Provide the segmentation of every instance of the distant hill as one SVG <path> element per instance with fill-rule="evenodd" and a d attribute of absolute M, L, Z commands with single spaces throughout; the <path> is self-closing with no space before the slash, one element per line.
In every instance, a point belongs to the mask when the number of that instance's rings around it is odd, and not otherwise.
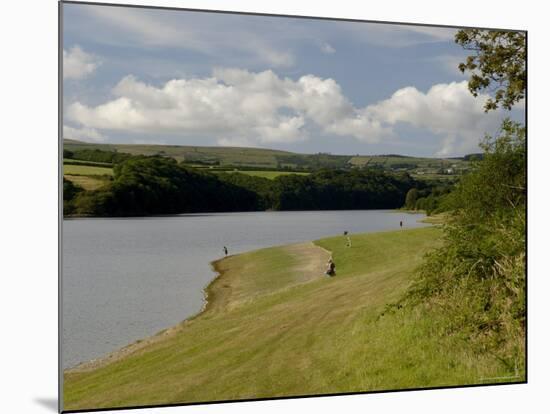
<path fill-rule="evenodd" d="M 113 151 L 135 155 L 155 155 L 175 158 L 179 161 L 200 166 L 209 166 L 213 168 L 250 168 L 268 170 L 290 170 L 305 171 L 326 168 L 348 169 L 355 168 L 372 168 L 395 171 L 405 171 L 420 177 L 433 178 L 437 176 L 446 176 L 459 174 L 468 169 L 469 163 L 463 159 L 413 157 L 399 154 L 379 155 L 334 155 L 326 153 L 310 154 L 304 154 L 278 150 L 257 148 L 210 146 L 162 145 L 128 144 L 114 144 L 92 143 L 68 139 L 64 139 L 64 149 L 74 152 L 86 149 L 97 149 L 105 151 Z"/>

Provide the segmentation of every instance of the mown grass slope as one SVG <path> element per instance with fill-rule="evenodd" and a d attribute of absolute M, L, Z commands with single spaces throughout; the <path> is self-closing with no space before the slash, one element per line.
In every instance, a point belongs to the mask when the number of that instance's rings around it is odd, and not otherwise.
<path fill-rule="evenodd" d="M 66 372 L 64 379 L 64 410 L 77 409 L 303 395 L 481 383 L 506 373 L 496 360 L 489 356 L 477 356 L 459 339 L 434 335 L 440 321 L 426 310 L 389 313 L 382 316 L 386 305 L 398 299 L 408 286 L 414 269 L 420 262 L 424 253 L 438 244 L 441 233 L 436 227 L 352 236 L 352 247 L 348 248 L 342 236 L 319 240 L 317 245 L 330 251 L 336 263 L 336 277 L 330 278 L 321 275 L 328 252 L 316 246 L 296 245 L 264 249 L 224 259 L 215 265 L 223 273 L 208 289 L 210 304 L 204 312 L 182 324 L 130 348 L 120 356 L 114 356 L 111 360 Z"/>

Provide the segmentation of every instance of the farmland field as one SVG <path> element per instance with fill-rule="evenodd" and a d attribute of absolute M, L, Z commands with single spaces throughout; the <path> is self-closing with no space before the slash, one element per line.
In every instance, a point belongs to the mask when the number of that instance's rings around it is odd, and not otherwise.
<path fill-rule="evenodd" d="M 293 174 L 298 175 L 309 175 L 309 173 L 303 172 L 276 171 L 256 171 L 238 170 L 236 171 L 222 171 L 228 173 L 236 173 L 236 172 L 252 176 L 260 177 L 265 178 L 272 180 L 279 176 L 284 175 L 289 175 Z M 214 171 L 215 172 L 223 172 L 221 171 Z"/>
<path fill-rule="evenodd" d="M 108 167 L 93 166 L 85 165 L 64 165 L 63 167 L 64 175 L 113 175 L 113 169 Z"/>
<path fill-rule="evenodd" d="M 412 157 L 396 155 L 338 155 L 325 153 L 307 154 L 261 148 L 204 146 L 154 145 L 120 144 L 96 144 L 64 139 L 64 149 L 76 152 L 82 150 L 91 150 L 114 151 L 133 155 L 160 156 L 173 158 L 180 162 L 192 165 L 210 166 L 214 168 L 231 166 L 237 169 L 241 167 L 256 168 L 263 170 L 301 169 L 335 168 L 339 169 L 373 167 L 393 171 L 406 171 L 411 173 L 432 174 L 437 174 L 443 170 L 449 175 L 460 174 L 469 168 L 469 162 L 462 159 Z"/>
<path fill-rule="evenodd" d="M 109 181 L 98 177 L 94 177 L 82 175 L 64 175 L 64 178 L 81 187 L 85 190 L 92 191 L 90 190 L 95 190 L 101 187 Z"/>
<path fill-rule="evenodd" d="M 64 164 L 82 164 L 87 165 L 91 164 L 99 166 L 108 167 L 112 167 L 112 163 L 102 162 L 93 161 L 74 159 L 68 158 L 64 158 L 63 161 Z"/>

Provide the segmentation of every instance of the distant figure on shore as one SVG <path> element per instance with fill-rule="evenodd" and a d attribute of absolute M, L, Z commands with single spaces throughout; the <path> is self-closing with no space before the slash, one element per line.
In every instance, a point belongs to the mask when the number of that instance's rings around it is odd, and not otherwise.
<path fill-rule="evenodd" d="M 229 255 L 228 254 L 228 250 L 226 246 L 223 247 L 223 248 L 225 256 Z"/>
<path fill-rule="evenodd" d="M 344 231 L 343 234 L 346 238 L 346 247 L 351 247 L 351 239 L 348 234 L 348 231 Z"/>
<path fill-rule="evenodd" d="M 403 226 L 403 222 L 401 220 L 400 222 L 400 228 L 404 227 Z"/>
<path fill-rule="evenodd" d="M 335 264 L 331 257 L 327 263 L 327 269 L 325 273 L 327 276 L 331 277 L 335 275 Z"/>

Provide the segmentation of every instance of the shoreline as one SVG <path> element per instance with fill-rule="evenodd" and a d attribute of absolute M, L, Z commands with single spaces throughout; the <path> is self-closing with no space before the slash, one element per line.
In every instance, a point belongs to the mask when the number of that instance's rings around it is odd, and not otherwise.
<path fill-rule="evenodd" d="M 227 272 L 220 269 L 219 264 L 223 261 L 229 258 L 252 253 L 267 249 L 278 248 L 282 248 L 309 243 L 315 244 L 312 241 L 293 243 L 265 247 L 248 251 L 233 255 L 229 255 L 209 262 L 209 266 L 216 275 L 202 288 L 203 299 L 203 303 L 200 310 L 179 322 L 163 329 L 151 335 L 136 340 L 122 347 L 97 358 L 81 362 L 76 365 L 63 370 L 63 374 L 69 374 L 90 371 L 104 366 L 117 361 L 138 351 L 145 347 L 174 334 L 182 328 L 204 314 L 213 305 L 213 301 L 208 299 L 213 295 L 212 289 L 213 285 L 221 279 Z M 320 246 L 314 245 L 324 251 L 330 256 L 333 253 Z"/>
<path fill-rule="evenodd" d="M 220 267 L 221 262 L 230 258 L 267 249 L 276 248 L 282 248 L 307 243 L 313 243 L 313 241 L 302 241 L 294 243 L 282 244 L 255 249 L 215 259 L 209 262 L 210 269 L 214 272 L 214 276 L 201 290 L 203 298 L 203 304 L 199 310 L 186 318 L 172 325 L 166 327 L 151 335 L 139 338 L 121 347 L 101 356 L 85 361 L 80 362 L 73 366 L 63 369 L 63 373 L 70 373 L 88 371 L 109 364 L 140 350 L 145 347 L 162 339 L 169 335 L 173 334 L 202 315 L 209 310 L 212 305 L 212 298 L 213 293 L 212 288 L 226 273 Z M 408 229 L 401 230 L 387 229 L 387 230 L 357 233 L 354 235 L 375 234 L 397 231 L 404 231 Z M 78 217 L 81 218 L 108 219 L 129 219 L 137 217 Z M 227 212 L 225 213 L 184 213 L 187 214 L 217 214 L 240 213 L 250 213 L 248 212 Z M 315 246 L 323 250 L 332 258 L 332 252 L 316 244 Z M 398 213 L 403 212 L 397 209 L 392 210 L 367 210 L 370 211 L 386 211 Z M 146 216 L 140 218 L 157 217 L 166 217 L 183 216 L 181 215 L 168 215 L 166 216 Z M 340 235 L 326 235 L 321 238 L 328 238 L 341 236 Z M 407 214 L 425 214 L 421 212 L 411 211 Z M 425 218 L 417 221 L 433 225 L 433 223 L 423 222 Z M 316 211 L 342 211 L 340 210 L 313 210 Z M 351 211 L 361 211 L 359 210 L 348 210 Z"/>
<path fill-rule="evenodd" d="M 136 340 L 118 349 L 99 357 L 87 361 L 81 362 L 76 365 L 63 370 L 63 374 L 89 371 L 109 364 L 140 350 L 144 347 L 164 338 L 168 335 L 175 333 L 179 329 L 203 314 L 207 309 L 211 301 L 208 300 L 209 295 L 208 291 L 212 284 L 224 274 L 217 269 L 217 263 L 225 259 L 225 257 L 209 262 L 210 267 L 216 274 L 202 290 L 203 298 L 203 303 L 200 310 L 190 316 L 175 324 L 165 328 L 151 335 Z"/>
<path fill-rule="evenodd" d="M 406 368 L 400 378 L 385 374 L 402 368 L 411 357 L 391 350 L 405 347 L 421 359 L 427 355 L 414 345 L 418 340 L 415 332 L 430 320 L 422 319 L 419 326 L 407 325 L 410 329 L 395 330 L 403 321 L 399 318 L 386 318 L 380 322 L 378 316 L 387 304 L 397 300 L 410 282 L 415 265 L 420 263 L 425 253 L 439 244 L 441 233 L 435 226 L 421 228 L 356 234 L 350 249 L 340 235 L 295 245 L 261 249 L 213 261 L 212 266 L 219 273 L 205 288 L 207 294 L 204 308 L 193 317 L 148 339 L 126 347 L 111 356 L 64 372 L 64 406 L 70 410 L 119 406 L 122 399 L 136 405 L 159 400 L 176 403 L 204 401 L 212 398 L 230 400 L 250 395 L 271 397 L 335 392 L 345 384 L 354 389 L 394 388 L 398 385 L 406 386 L 412 368 Z M 445 358 L 423 361 L 432 365 L 430 383 L 439 384 L 441 369 L 449 366 Z M 324 277 L 325 264 L 331 252 L 337 265 L 337 277 Z M 430 355 L 442 345 L 425 336 Z M 492 367 L 486 376 L 501 373 Z M 462 352 L 460 347 L 452 350 L 457 355 Z M 411 314 L 410 324 L 418 322 Z M 373 375 L 363 376 L 365 368 Z M 471 370 L 473 376 L 479 376 L 477 370 Z M 388 365 L 388 358 L 398 360 Z"/>
<path fill-rule="evenodd" d="M 376 208 L 372 209 L 329 209 L 307 210 L 278 210 L 268 209 L 264 210 L 224 211 L 198 212 L 167 213 L 163 214 L 131 215 L 103 216 L 99 216 L 80 214 L 63 215 L 63 220 L 82 219 L 138 219 L 172 217 L 181 217 L 199 215 L 235 214 L 250 213 L 284 213 L 288 212 L 297 213 L 326 212 L 344 212 L 367 211 L 382 211 L 395 213 L 414 214 L 426 214 L 425 210 L 403 210 L 400 208 Z"/>

